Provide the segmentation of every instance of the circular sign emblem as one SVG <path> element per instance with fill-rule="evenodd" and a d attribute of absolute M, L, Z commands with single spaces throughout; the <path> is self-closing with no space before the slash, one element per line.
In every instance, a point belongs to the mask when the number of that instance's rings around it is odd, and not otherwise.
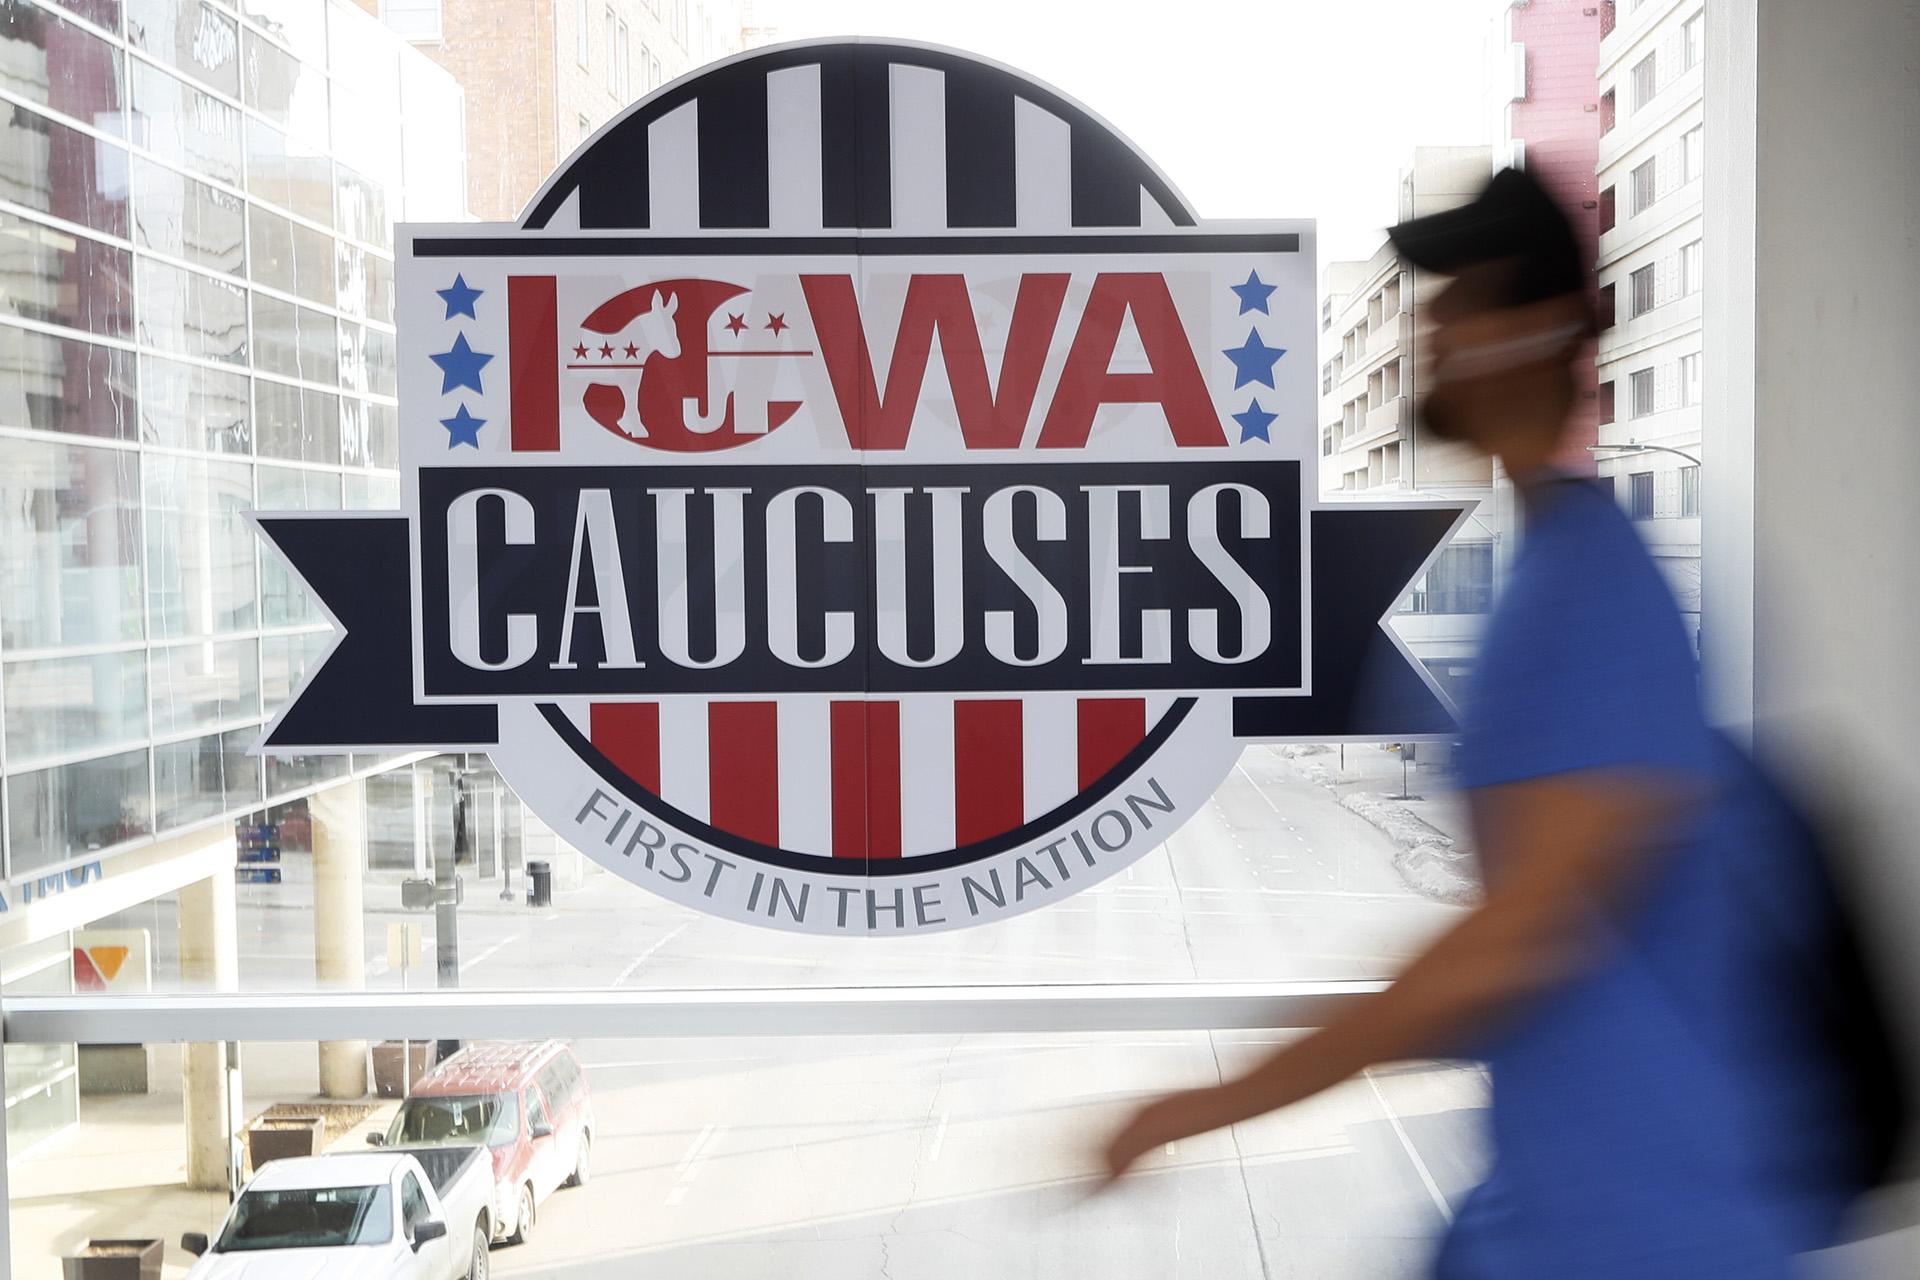
<path fill-rule="evenodd" d="M 1250 738 L 1432 736 L 1452 729 L 1445 701 L 1379 622 L 1462 514 L 1453 504 L 1317 508 L 1312 224 L 1205 224 L 1134 148 L 1077 104 L 1005 68 L 943 49 L 860 41 L 786 46 L 733 59 L 662 89 L 599 131 L 552 177 L 518 225 L 403 226 L 397 271 L 404 514 L 259 518 L 345 630 L 336 650 L 267 736 L 272 749 L 424 745 L 488 750 L 511 787 L 564 839 L 633 882 L 707 912 L 780 929 L 876 936 L 963 927 L 1042 906 L 1105 878 L 1156 846 L 1209 798 Z"/>

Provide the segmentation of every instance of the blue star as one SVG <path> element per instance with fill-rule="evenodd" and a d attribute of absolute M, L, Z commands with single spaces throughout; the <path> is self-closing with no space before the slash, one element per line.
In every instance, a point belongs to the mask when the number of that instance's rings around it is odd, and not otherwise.
<path fill-rule="evenodd" d="M 1229 287 L 1240 299 L 1239 314 L 1245 314 L 1250 311 L 1257 310 L 1264 314 L 1269 314 L 1268 301 L 1276 286 L 1266 284 L 1260 280 L 1256 270 L 1252 270 L 1244 284 Z"/>
<path fill-rule="evenodd" d="M 1275 387 L 1272 371 L 1275 362 L 1285 353 L 1285 349 L 1266 346 L 1256 331 L 1250 329 L 1247 339 L 1240 347 L 1222 351 L 1234 364 L 1236 370 L 1235 389 L 1252 382 L 1258 382 L 1271 388 Z"/>
<path fill-rule="evenodd" d="M 1231 417 L 1242 427 L 1241 444 L 1256 439 L 1272 443 L 1267 429 L 1276 419 L 1277 415 L 1262 409 L 1256 398 L 1251 403 L 1248 409 Z"/>
<path fill-rule="evenodd" d="M 463 332 L 456 335 L 451 351 L 446 353 L 431 354 L 430 358 L 441 368 L 443 375 L 442 395 L 463 387 L 469 387 L 478 392 L 483 392 L 480 370 L 493 359 L 493 355 L 475 352 L 468 343 Z"/>
<path fill-rule="evenodd" d="M 478 430 L 487 421 L 473 416 L 465 404 L 461 404 L 453 417 L 441 420 L 442 425 L 449 431 L 448 447 L 451 449 L 462 444 L 478 448 Z"/>
<path fill-rule="evenodd" d="M 477 319 L 474 303 L 485 291 L 472 288 L 467 285 L 462 274 L 457 274 L 455 282 L 449 288 L 435 291 L 446 303 L 446 320 L 462 315 Z"/>

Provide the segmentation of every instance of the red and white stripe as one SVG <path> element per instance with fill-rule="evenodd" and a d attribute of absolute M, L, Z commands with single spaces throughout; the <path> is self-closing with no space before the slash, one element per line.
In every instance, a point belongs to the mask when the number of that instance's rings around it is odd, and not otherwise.
<path fill-rule="evenodd" d="M 1099 780 L 1140 742 L 1169 699 L 1043 694 L 1001 698 L 912 695 L 889 700 L 802 694 L 748 702 L 676 697 L 654 701 L 576 703 L 567 708 L 581 729 L 615 766 L 672 808 L 734 835 L 800 853 L 856 859 L 914 857 L 988 840 L 1043 816 Z"/>

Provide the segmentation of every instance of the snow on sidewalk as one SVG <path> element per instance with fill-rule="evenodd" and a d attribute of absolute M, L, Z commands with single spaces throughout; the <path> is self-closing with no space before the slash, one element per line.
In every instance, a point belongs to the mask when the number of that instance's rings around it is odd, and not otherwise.
<path fill-rule="evenodd" d="M 1380 829 L 1395 844 L 1394 867 L 1408 887 L 1428 897 L 1450 903 L 1470 903 L 1480 895 L 1475 862 L 1463 817 L 1453 799 L 1401 798 L 1402 768 L 1398 755 L 1375 745 L 1349 745 L 1344 752 L 1344 769 L 1334 747 L 1290 744 L 1269 748 L 1302 777 L 1331 791 L 1340 804 Z"/>

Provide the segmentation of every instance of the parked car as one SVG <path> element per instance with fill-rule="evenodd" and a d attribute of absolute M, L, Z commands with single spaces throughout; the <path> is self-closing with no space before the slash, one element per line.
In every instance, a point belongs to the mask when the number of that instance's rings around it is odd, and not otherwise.
<path fill-rule="evenodd" d="M 194 1232 L 182 1236 L 181 1248 L 200 1257 L 187 1276 L 191 1280 L 486 1280 L 493 1232 L 491 1173 L 478 1151 L 441 1147 L 278 1159 L 266 1165 L 247 1184 L 213 1237 Z"/>
<path fill-rule="evenodd" d="M 594 1119 L 587 1080 L 571 1048 L 557 1041 L 482 1043 L 465 1046 L 417 1082 L 385 1135 L 369 1135 L 373 1145 L 484 1145 L 490 1152 L 495 1182 L 492 1203 L 495 1238 L 514 1243 L 523 1242 L 535 1225 L 539 1205 L 559 1187 L 583 1185 L 589 1178 Z"/>

